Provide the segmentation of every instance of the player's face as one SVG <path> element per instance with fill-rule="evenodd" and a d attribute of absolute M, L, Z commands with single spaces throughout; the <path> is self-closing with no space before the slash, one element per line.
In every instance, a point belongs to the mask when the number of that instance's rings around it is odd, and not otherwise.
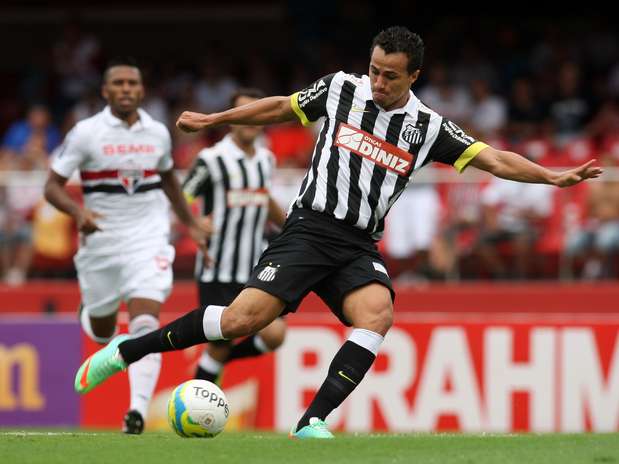
<path fill-rule="evenodd" d="M 102 94 L 115 114 L 126 115 L 136 111 L 143 99 L 144 95 L 144 90 L 141 75 L 139 69 L 131 66 L 114 66 L 107 71 L 107 78 L 103 84 L 102 90 Z"/>
<path fill-rule="evenodd" d="M 413 84 L 419 75 L 419 70 L 414 71 L 411 75 L 407 70 L 408 58 L 406 54 L 401 52 L 386 54 L 381 47 L 375 46 L 372 52 L 369 69 L 369 74 L 373 101 L 386 110 L 391 110 L 399 108 L 405 105 L 408 100 L 408 93 L 412 84 Z"/>
<path fill-rule="evenodd" d="M 249 145 L 253 143 L 263 130 L 262 126 L 234 125 L 230 125 L 230 133 L 239 141 L 244 144 Z M 258 99 L 246 96 L 239 96 L 236 100 L 235 107 L 245 105 L 253 102 Z"/>

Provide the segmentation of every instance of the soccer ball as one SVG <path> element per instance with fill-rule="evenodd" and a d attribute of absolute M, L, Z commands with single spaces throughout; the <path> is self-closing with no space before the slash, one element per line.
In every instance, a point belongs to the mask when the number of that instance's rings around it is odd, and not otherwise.
<path fill-rule="evenodd" d="M 229 408 L 227 400 L 222 390 L 212 382 L 194 379 L 184 382 L 174 389 L 168 403 L 168 420 L 172 429 L 181 437 L 189 437 L 212 438 L 219 434 L 224 428 L 229 416 Z"/>

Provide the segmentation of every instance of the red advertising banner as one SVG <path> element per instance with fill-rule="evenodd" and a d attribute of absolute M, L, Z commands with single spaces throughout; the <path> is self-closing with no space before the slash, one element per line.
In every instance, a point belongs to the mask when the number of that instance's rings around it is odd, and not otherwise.
<path fill-rule="evenodd" d="M 447 430 L 504 432 L 523 431 L 544 432 L 619 431 L 619 317 L 554 317 L 516 315 L 502 316 L 419 314 L 401 318 L 388 334 L 373 368 L 345 403 L 327 419 L 335 429 L 350 431 L 381 431 L 404 432 Z M 224 376 L 224 388 L 231 406 L 233 427 L 252 427 L 287 430 L 296 422 L 322 382 L 332 358 L 346 338 L 347 330 L 331 317 L 320 318 L 299 316 L 290 317 L 288 334 L 284 346 L 274 354 L 229 365 Z M 119 427 L 128 402 L 127 382 L 124 374 L 83 398 L 82 425 Z M 166 353 L 157 393 L 153 402 L 149 427 L 165 427 L 165 403 L 172 388 L 192 375 L 200 350 L 195 348 L 180 353 Z"/>

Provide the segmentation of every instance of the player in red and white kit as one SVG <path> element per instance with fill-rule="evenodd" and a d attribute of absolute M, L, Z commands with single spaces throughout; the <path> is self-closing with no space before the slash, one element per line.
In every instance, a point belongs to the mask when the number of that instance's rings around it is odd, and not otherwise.
<path fill-rule="evenodd" d="M 126 301 L 129 315 L 129 333 L 133 336 L 142 335 L 159 328 L 158 313 L 171 290 L 174 249 L 169 243 L 170 226 L 169 203 L 180 220 L 188 227 L 191 235 L 201 249 L 206 252 L 207 226 L 196 221 L 188 208 L 173 170 L 170 135 L 166 127 L 138 107 L 145 96 L 141 73 L 132 61 L 119 61 L 108 65 L 103 77 L 102 94 L 109 104 L 103 111 L 78 123 L 69 133 L 53 160 L 45 188 L 45 197 L 52 205 L 75 218 L 80 234 L 80 248 L 74 259 L 80 286 L 82 302 L 80 319 L 84 332 L 97 343 L 107 343 L 117 332 L 117 314 L 121 301 Z M 148 406 L 159 376 L 162 355 L 154 354 L 129 367 L 130 407 L 124 419 L 123 432 L 137 434 L 143 431 Z M 64 187 L 75 170 L 79 170 L 84 200 L 83 207 L 71 199 Z"/>

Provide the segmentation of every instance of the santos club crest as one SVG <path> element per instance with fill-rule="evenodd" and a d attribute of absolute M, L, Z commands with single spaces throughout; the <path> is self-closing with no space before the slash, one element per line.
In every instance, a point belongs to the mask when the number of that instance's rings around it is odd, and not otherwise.
<path fill-rule="evenodd" d="M 411 124 L 407 124 L 404 130 L 401 135 L 402 139 L 411 144 L 414 145 L 421 143 L 422 139 L 422 134 L 420 129 L 415 127 Z"/>

